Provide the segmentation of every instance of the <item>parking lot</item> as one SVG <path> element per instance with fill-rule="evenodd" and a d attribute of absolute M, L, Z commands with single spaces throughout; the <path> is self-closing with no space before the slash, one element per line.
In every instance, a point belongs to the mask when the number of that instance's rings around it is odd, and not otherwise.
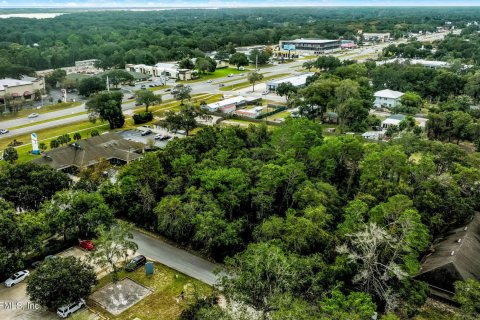
<path fill-rule="evenodd" d="M 24 320 L 44 320 L 42 319 L 51 320 L 49 319 L 56 320 L 60 319 L 55 313 L 39 307 L 32 304 L 29 299 L 26 292 L 27 282 L 25 281 L 7 289 L 2 283 L 0 286 L 0 319 L 5 320 L 15 319 Z M 58 254 L 58 255 L 63 257 L 72 256 L 78 257 L 84 261 L 87 261 L 88 257 L 88 252 L 84 251 L 78 247 L 72 247 Z M 96 319 L 96 317 L 85 309 L 77 312 L 85 313 L 88 319 Z M 95 271 L 98 275 L 104 273 L 103 269 L 95 267 Z"/>
<path fill-rule="evenodd" d="M 143 143 L 147 145 L 153 145 L 162 148 L 166 146 L 169 140 L 163 140 L 155 139 L 155 136 L 159 135 L 164 136 L 169 136 L 172 138 L 182 138 L 186 136 L 184 134 L 168 132 L 168 130 L 161 128 L 151 128 L 141 127 L 137 130 L 128 130 L 120 132 L 120 133 L 125 139 L 138 142 Z M 147 130 L 151 130 L 151 133 L 147 135 L 142 135 L 142 133 Z"/>

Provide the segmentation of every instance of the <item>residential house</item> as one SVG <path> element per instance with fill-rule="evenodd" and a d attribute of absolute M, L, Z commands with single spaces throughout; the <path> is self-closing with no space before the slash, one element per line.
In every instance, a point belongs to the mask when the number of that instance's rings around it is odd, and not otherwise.
<path fill-rule="evenodd" d="M 453 230 L 448 233 L 434 244 L 430 254 L 423 259 L 421 270 L 415 278 L 425 282 L 430 286 L 432 294 L 447 299 L 451 299 L 454 293 L 454 285 L 456 281 L 463 281 L 469 279 L 473 279 L 480 280 L 480 213 L 475 213 L 470 222 L 464 226 Z"/>
<path fill-rule="evenodd" d="M 402 92 L 396 91 L 388 89 L 383 89 L 385 90 L 381 90 L 374 93 L 375 100 L 374 105 L 377 108 L 393 108 L 400 104 L 400 98 L 405 94 Z"/>

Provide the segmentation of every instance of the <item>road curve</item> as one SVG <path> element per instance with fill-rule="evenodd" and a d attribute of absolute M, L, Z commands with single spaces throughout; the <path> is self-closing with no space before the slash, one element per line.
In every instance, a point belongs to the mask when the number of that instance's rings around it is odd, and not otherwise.
<path fill-rule="evenodd" d="M 142 254 L 149 258 L 153 259 L 169 267 L 210 285 L 215 285 L 217 278 L 213 271 L 219 266 L 186 251 L 173 246 L 159 239 L 152 237 L 137 230 L 134 230 L 133 233 L 135 242 L 137 243 L 138 247 L 137 253 Z"/>

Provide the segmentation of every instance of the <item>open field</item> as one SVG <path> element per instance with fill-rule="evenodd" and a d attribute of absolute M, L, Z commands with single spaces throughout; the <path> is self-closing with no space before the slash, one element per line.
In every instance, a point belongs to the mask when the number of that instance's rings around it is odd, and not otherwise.
<path fill-rule="evenodd" d="M 181 313 L 189 303 L 193 302 L 195 295 L 200 296 L 206 296 L 213 290 L 210 286 L 167 267 L 159 263 L 154 263 L 155 270 L 153 276 L 146 276 L 144 268 L 140 268 L 133 272 L 128 273 L 124 270 L 120 271 L 119 275 L 120 279 L 128 278 L 152 290 L 152 293 L 128 309 L 116 316 L 108 312 L 98 305 L 93 303 L 92 310 L 110 319 L 155 319 L 170 320 L 177 319 Z M 95 291 L 105 286 L 111 282 L 111 276 L 106 276 L 100 280 L 95 289 Z M 184 299 L 180 299 L 182 291 L 184 294 Z M 90 304 L 93 301 L 89 300 Z"/>
<path fill-rule="evenodd" d="M 197 79 L 186 81 L 180 81 L 177 83 L 183 83 L 185 84 L 198 82 L 215 79 L 228 76 L 228 74 L 236 74 L 245 73 L 245 69 L 244 71 L 239 70 L 235 68 L 228 67 L 226 68 L 217 69 L 212 73 L 199 74 L 199 78 Z"/>

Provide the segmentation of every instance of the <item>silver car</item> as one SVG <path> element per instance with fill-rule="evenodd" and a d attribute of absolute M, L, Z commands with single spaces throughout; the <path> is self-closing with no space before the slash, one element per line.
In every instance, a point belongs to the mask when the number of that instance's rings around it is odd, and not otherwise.
<path fill-rule="evenodd" d="M 5 281 L 5 286 L 7 287 L 11 287 L 17 284 L 26 279 L 29 275 L 29 271 L 27 270 L 23 270 L 17 272 Z"/>
<path fill-rule="evenodd" d="M 29 118 L 35 118 L 39 116 L 39 114 L 37 113 L 31 113 L 33 114 L 29 114 L 28 117 Z"/>

